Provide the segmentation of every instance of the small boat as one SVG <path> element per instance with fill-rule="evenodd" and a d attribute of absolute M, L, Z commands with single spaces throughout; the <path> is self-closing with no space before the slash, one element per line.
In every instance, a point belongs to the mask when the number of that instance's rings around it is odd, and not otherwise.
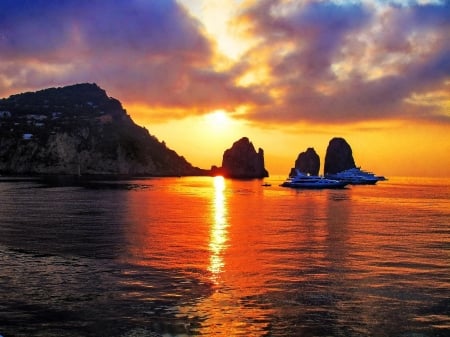
<path fill-rule="evenodd" d="M 341 188 L 345 187 L 348 183 L 346 182 L 325 178 L 324 177 L 305 174 L 297 170 L 296 169 L 296 174 L 286 179 L 280 186 L 285 187 L 297 188 L 302 189 L 334 189 Z"/>
<path fill-rule="evenodd" d="M 362 185 L 375 184 L 379 181 L 387 179 L 382 176 L 378 176 L 371 172 L 365 171 L 358 167 L 354 167 L 356 168 L 352 168 L 333 174 L 328 174 L 324 176 L 329 179 L 333 179 L 346 182 L 349 184 L 358 185 Z"/>

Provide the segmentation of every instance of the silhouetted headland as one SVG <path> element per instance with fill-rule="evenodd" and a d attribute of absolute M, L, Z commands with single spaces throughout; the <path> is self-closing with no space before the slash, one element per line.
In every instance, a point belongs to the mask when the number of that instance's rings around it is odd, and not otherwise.
<path fill-rule="evenodd" d="M 185 159 L 149 133 L 147 129 L 136 125 L 118 100 L 107 96 L 105 91 L 95 84 L 84 83 L 64 87 L 47 89 L 14 95 L 0 100 L 0 172 L 4 174 L 57 174 L 80 175 L 172 176 L 203 175 L 209 174 L 209 170 L 203 170 L 193 166 Z"/>

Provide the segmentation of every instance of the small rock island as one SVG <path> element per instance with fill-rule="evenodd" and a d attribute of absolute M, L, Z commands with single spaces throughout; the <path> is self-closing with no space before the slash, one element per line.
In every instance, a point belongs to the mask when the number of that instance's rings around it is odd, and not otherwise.
<path fill-rule="evenodd" d="M 185 159 L 149 133 L 146 129 L 135 124 L 117 99 L 111 98 L 96 84 L 83 83 L 59 88 L 53 88 L 13 95 L 8 98 L 0 99 L 0 174 L 25 174 L 114 175 L 181 176 L 192 175 L 207 175 L 209 171 L 194 167 Z"/>
<path fill-rule="evenodd" d="M 324 173 L 325 175 L 338 173 L 349 169 L 356 168 L 355 161 L 353 157 L 352 150 L 350 146 L 344 138 L 336 137 L 331 139 L 327 148 L 326 152 L 324 168 Z"/>
<path fill-rule="evenodd" d="M 295 162 L 295 166 L 291 170 L 290 176 L 296 175 L 296 170 L 297 170 L 303 173 L 315 176 L 319 175 L 320 165 L 320 157 L 313 148 L 308 148 L 305 152 L 301 152 Z"/>
<path fill-rule="evenodd" d="M 261 179 L 269 176 L 268 172 L 265 168 L 264 159 L 264 151 L 260 148 L 256 151 L 253 145 L 247 137 L 243 137 L 232 145 L 232 147 L 226 150 L 223 155 L 222 166 L 219 168 L 214 165 L 211 169 L 211 175 L 221 175 L 228 178 L 245 179 Z"/>

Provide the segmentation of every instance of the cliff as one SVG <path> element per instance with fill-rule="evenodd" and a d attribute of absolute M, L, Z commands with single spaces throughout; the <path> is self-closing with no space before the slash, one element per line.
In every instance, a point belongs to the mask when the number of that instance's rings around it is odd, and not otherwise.
<path fill-rule="evenodd" d="M 320 159 L 319 155 L 315 152 L 314 148 L 308 148 L 305 152 L 301 152 L 296 159 L 294 168 L 291 169 L 291 176 L 295 175 L 295 169 L 296 169 L 303 173 L 313 175 L 318 175 L 320 168 Z"/>
<path fill-rule="evenodd" d="M 324 174 L 332 174 L 336 173 L 352 168 L 356 167 L 354 159 L 352 154 L 352 150 L 350 146 L 345 139 L 341 138 L 334 138 L 330 140 L 330 141 L 326 151 L 324 170 Z"/>
<path fill-rule="evenodd" d="M 14 95 L 0 100 L 0 172 L 8 174 L 114 174 L 159 176 L 202 175 L 207 172 L 193 166 L 142 127 L 135 124 L 123 108 L 119 101 L 108 96 L 105 91 L 95 84 L 79 84 L 60 88 L 54 88 Z"/>
<path fill-rule="evenodd" d="M 212 174 L 220 174 L 226 177 L 233 178 L 244 179 L 261 178 L 268 177 L 268 173 L 264 165 L 264 152 L 260 147 L 257 153 L 253 145 L 246 136 L 244 137 L 234 143 L 231 148 L 227 149 L 223 154 L 222 167 L 220 168 L 213 167 L 211 170 Z"/>

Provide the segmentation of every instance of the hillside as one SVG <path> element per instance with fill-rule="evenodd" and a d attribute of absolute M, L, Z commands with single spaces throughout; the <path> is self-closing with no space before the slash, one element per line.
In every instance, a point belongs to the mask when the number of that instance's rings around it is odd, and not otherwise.
<path fill-rule="evenodd" d="M 95 84 L 84 83 L 60 88 L 53 88 L 13 95 L 8 98 L 0 99 L 0 173 L 7 174 L 114 174 L 159 176 L 202 175 L 206 172 L 193 166 L 142 127 L 136 125 L 117 100 L 108 96 L 105 91 Z"/>

